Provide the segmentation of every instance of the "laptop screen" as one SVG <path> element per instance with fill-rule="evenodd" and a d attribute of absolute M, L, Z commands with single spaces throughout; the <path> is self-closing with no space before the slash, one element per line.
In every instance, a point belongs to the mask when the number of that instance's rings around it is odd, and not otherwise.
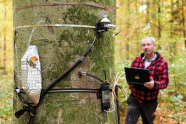
<path fill-rule="evenodd" d="M 150 81 L 150 77 L 149 70 L 147 69 L 139 68 L 125 67 L 125 71 L 127 83 L 132 84 L 143 85 L 145 82 L 149 82 Z"/>

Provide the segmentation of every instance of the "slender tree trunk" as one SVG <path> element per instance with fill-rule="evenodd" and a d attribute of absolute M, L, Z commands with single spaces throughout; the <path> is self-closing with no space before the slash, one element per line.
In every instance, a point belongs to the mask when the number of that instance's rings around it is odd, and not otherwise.
<path fill-rule="evenodd" d="M 127 30 L 127 36 L 126 49 L 126 55 L 125 55 L 127 62 L 126 63 L 128 67 L 129 62 L 128 64 L 129 57 L 130 59 L 129 52 L 129 43 L 130 39 L 129 35 L 130 37 L 129 31 L 130 33 L 130 0 L 127 1 L 127 6 L 128 10 L 127 8 L 128 12 L 127 25 L 126 24 Z"/>
<path fill-rule="evenodd" d="M 150 15 L 149 12 L 150 14 L 149 10 L 150 6 L 150 2 L 148 0 L 146 3 L 147 7 L 146 10 L 146 24 L 150 24 Z"/>
<path fill-rule="evenodd" d="M 179 15 L 179 11 L 180 5 L 179 0 L 177 0 L 176 3 L 177 7 L 176 10 L 178 11 L 177 15 Z M 174 45 L 174 57 L 176 54 L 176 50 L 177 52 L 176 48 L 177 50 L 177 41 L 175 41 L 173 47 Z M 176 25 L 175 23 L 176 27 L 176 28 L 179 26 L 177 25 L 179 24 L 181 19 L 180 17 L 181 16 L 177 17 L 178 18 L 174 20 L 179 23 L 177 23 Z M 175 31 L 175 34 L 180 35 L 180 30 L 178 29 L 177 28 Z"/>
<path fill-rule="evenodd" d="M 170 27 L 170 31 L 171 43 L 169 44 L 170 48 L 169 54 L 170 54 L 169 62 L 172 64 L 173 62 L 173 55 L 172 50 L 173 52 L 173 46 L 172 42 L 174 29 L 173 28 L 173 20 L 174 22 L 173 18 L 172 19 L 171 22 L 172 22 Z M 173 1 L 171 1 L 171 18 L 172 16 L 173 17 Z"/>
<path fill-rule="evenodd" d="M 153 36 L 156 36 L 157 34 L 157 29 L 156 24 L 157 26 L 156 22 L 156 19 L 157 15 L 156 17 L 157 13 L 156 15 L 157 11 L 157 7 L 156 9 L 157 5 L 157 1 L 155 0 L 153 0 L 152 3 L 152 8 L 151 19 L 153 23 L 151 24 L 152 26 L 151 30 L 153 34 Z"/>
<path fill-rule="evenodd" d="M 137 29 L 136 27 L 136 33 L 137 37 L 136 35 L 137 39 L 136 37 L 137 45 L 137 53 L 140 54 L 141 50 L 140 46 L 141 48 L 141 42 L 138 40 L 140 40 L 139 37 L 139 28 L 140 30 L 139 26 Z M 140 15 L 139 14 L 138 8 L 139 10 L 138 2 L 139 1 L 135 0 L 136 4 L 135 3 L 136 7 L 135 5 L 136 15 Z"/>
<path fill-rule="evenodd" d="M 79 27 L 33 27 L 31 28 L 24 28 L 14 29 L 14 39 L 16 36 L 14 51 L 14 87 L 21 87 L 21 59 L 23 56 L 29 45 L 36 45 L 38 49 L 40 58 L 42 74 L 42 88 L 45 89 L 55 80 L 73 65 L 76 61 L 82 57 L 84 53 L 91 45 L 95 37 L 95 31 L 94 29 Z M 36 109 L 36 115 L 34 118 L 34 124 L 100 124 L 108 123 L 117 124 L 117 118 L 116 111 L 113 113 L 102 112 L 101 107 L 101 100 L 97 98 L 97 93 L 47 93 L 41 100 Z M 112 37 L 113 31 L 109 31 L 102 34 L 102 38 L 97 38 L 89 54 L 84 59 L 84 63 L 81 63 L 64 78 L 56 84 L 53 88 L 63 89 L 64 88 L 79 88 L 98 89 L 101 87 L 101 83 L 93 78 L 84 76 L 79 77 L 78 72 L 80 71 L 84 71 L 96 76 L 104 80 L 104 69 L 107 73 L 107 81 L 111 84 L 110 89 L 114 80 L 114 37 Z M 14 27 L 29 25 L 39 25 L 48 23 L 55 24 L 63 24 L 86 25 L 95 26 L 97 15 L 106 11 L 106 10 L 99 8 L 89 6 L 77 5 L 59 5 L 57 6 L 42 6 L 22 9 L 14 12 L 13 23 L 14 21 Z M 27 112 L 22 116 L 19 119 L 15 118 L 14 113 L 22 108 L 23 104 L 19 99 L 16 93 L 14 93 L 13 102 L 13 109 L 12 124 L 26 124 L 29 116 Z M 43 1 L 33 0 L 29 1 L 17 0 L 13 0 L 13 6 L 14 10 L 19 7 L 34 4 L 38 4 L 44 2 L 50 2 L 47 0 Z M 96 3 L 113 6 L 114 4 L 112 0 L 109 1 L 105 0 Z M 109 12 L 108 19 L 113 23 L 114 19 L 113 14 Z M 23 94 L 26 101 L 31 102 L 27 95 Z M 103 18 L 103 16 L 99 16 L 98 21 Z M 60 2 L 66 2 L 68 1 L 61 0 Z M 79 0 L 75 2 L 84 2 Z M 92 1 L 85 1 L 90 3 Z"/>
<path fill-rule="evenodd" d="M 4 26 L 4 74 L 6 74 L 6 26 Z M 7 8 L 6 4 L 6 0 L 4 2 L 5 6 L 4 19 L 5 23 L 6 21 L 6 6 Z"/>
<path fill-rule="evenodd" d="M 161 6 L 161 0 L 158 0 L 158 39 L 160 43 L 161 33 L 161 19 L 160 15 L 161 13 L 161 9 L 160 4 Z M 160 50 L 161 49 L 161 45 L 158 45 L 158 49 Z"/>
<path fill-rule="evenodd" d="M 185 22 L 185 16 L 184 3 L 186 3 L 186 2 L 183 1 L 185 0 L 182 0 L 182 14 L 183 28 L 183 34 L 185 47 L 185 53 L 186 51 L 186 35 Z"/>

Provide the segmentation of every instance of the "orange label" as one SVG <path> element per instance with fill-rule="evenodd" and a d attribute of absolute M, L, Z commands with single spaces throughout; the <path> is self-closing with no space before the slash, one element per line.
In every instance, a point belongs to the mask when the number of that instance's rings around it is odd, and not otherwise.
<path fill-rule="evenodd" d="M 33 56 L 29 59 L 33 62 L 35 62 L 39 59 L 35 56 Z"/>

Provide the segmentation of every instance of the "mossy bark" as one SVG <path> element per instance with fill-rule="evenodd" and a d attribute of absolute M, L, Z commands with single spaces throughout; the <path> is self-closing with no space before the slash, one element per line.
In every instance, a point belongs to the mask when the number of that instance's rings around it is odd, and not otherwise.
<path fill-rule="evenodd" d="M 93 42 L 95 35 L 95 30 L 89 28 L 67 27 L 35 27 L 31 28 L 26 28 L 14 29 L 14 87 L 20 87 L 21 81 L 21 59 L 29 45 L 36 45 L 38 48 L 40 58 L 42 73 L 42 86 L 44 90 L 49 85 L 69 68 L 79 59 L 81 58 L 86 50 Z M 117 124 L 117 112 L 111 113 L 102 112 L 101 107 L 101 100 L 97 98 L 97 93 L 53 93 L 51 94 L 47 93 L 42 99 L 36 109 L 36 115 L 34 118 L 34 124 L 83 124 L 87 123 L 91 124 L 108 123 Z M 104 80 L 104 70 L 106 70 L 108 81 L 112 86 L 114 76 L 114 38 L 111 31 L 104 33 L 101 38 L 97 38 L 89 54 L 84 58 L 85 62 L 80 64 L 71 72 L 54 86 L 54 88 L 83 88 L 96 89 L 100 88 L 100 82 L 90 77 L 83 76 L 79 77 L 78 72 L 81 71 L 85 71 L 98 77 Z M 23 9 L 14 12 L 13 22 L 14 20 L 14 27 L 28 25 L 35 25 L 44 24 L 49 21 L 53 24 L 65 24 L 88 25 L 95 26 L 97 15 L 106 11 L 102 9 L 88 6 L 76 5 L 60 5 L 58 6 L 43 6 Z M 19 119 L 15 118 L 14 113 L 22 108 L 23 104 L 14 92 L 13 103 L 13 109 L 12 124 L 26 124 L 29 116 L 27 112 L 22 116 Z M 52 2 L 75 2 L 70 0 L 66 1 L 60 0 L 55 1 L 51 0 L 32 0 L 28 1 L 20 0 L 13 0 L 13 8 L 15 9 L 19 7 L 34 4 Z M 84 0 L 77 0 L 76 2 L 92 2 L 107 5 L 114 5 L 113 1 L 103 0 L 105 1 L 93 0 L 86 1 Z M 110 12 L 107 16 L 112 23 L 114 20 L 114 15 Z M 26 101 L 31 102 L 25 93 L 24 97 Z M 101 17 L 97 19 L 103 18 Z"/>

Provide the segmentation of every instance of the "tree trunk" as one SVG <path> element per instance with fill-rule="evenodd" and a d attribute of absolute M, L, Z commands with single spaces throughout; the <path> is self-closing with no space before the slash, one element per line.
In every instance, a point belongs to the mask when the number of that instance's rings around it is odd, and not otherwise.
<path fill-rule="evenodd" d="M 182 23 L 183 27 L 183 31 L 184 43 L 185 44 L 184 49 L 186 53 L 186 37 L 185 24 L 185 14 L 184 9 L 185 11 L 184 7 L 185 9 L 184 5 L 186 2 L 183 1 L 185 0 L 182 0 L 182 18 L 183 22 L 182 20 L 183 24 Z"/>
<path fill-rule="evenodd" d="M 153 36 L 157 36 L 157 26 L 156 21 L 157 15 L 156 17 L 157 13 L 156 15 L 157 11 L 157 1 L 156 0 L 152 0 L 152 7 L 151 5 L 152 9 L 151 15 L 152 25 L 151 23 L 152 27 L 151 29 Z"/>
<path fill-rule="evenodd" d="M 169 61 L 172 65 L 173 61 L 173 45 L 172 41 L 173 37 L 174 34 L 172 33 L 174 32 L 173 23 L 174 19 L 173 21 L 173 18 L 172 19 L 171 22 L 172 22 L 170 26 L 170 33 L 171 41 L 169 45 L 170 46 L 169 50 L 170 48 L 169 53 L 169 57 L 170 55 L 169 60 Z M 171 18 L 172 16 L 173 17 L 173 8 L 174 8 L 173 1 L 171 1 Z"/>
<path fill-rule="evenodd" d="M 148 0 L 146 3 L 147 6 L 146 11 L 146 25 L 149 24 L 150 24 L 150 11 L 149 13 L 150 6 L 150 2 Z"/>
<path fill-rule="evenodd" d="M 161 12 L 161 8 L 160 4 L 161 6 L 161 1 L 159 0 L 158 3 L 158 39 L 160 43 L 161 33 L 161 20 L 160 16 Z M 158 49 L 161 50 L 161 45 L 158 45 Z"/>
<path fill-rule="evenodd" d="M 136 48 L 137 46 L 136 53 L 136 54 L 140 54 L 141 52 L 141 41 L 139 36 L 139 32 L 140 28 L 138 26 L 135 30 L 136 33 L 135 34 L 137 35 L 135 40 L 138 42 L 136 42 L 137 44 Z M 135 0 L 135 9 L 137 18 L 138 18 L 139 12 L 139 5 L 138 0 Z"/>
<path fill-rule="evenodd" d="M 95 37 L 95 30 L 90 28 L 76 27 L 52 27 L 25 27 L 14 29 L 14 87 L 21 87 L 21 60 L 29 45 L 35 45 L 37 46 L 40 58 L 42 74 L 42 88 L 45 89 L 55 80 L 60 76 L 82 57 L 84 53 L 91 45 Z M 47 93 L 40 101 L 36 109 L 36 115 L 34 118 L 34 124 L 87 124 L 85 123 L 94 124 L 108 123 L 117 124 L 117 116 L 116 111 L 113 113 L 102 112 L 101 107 L 101 100 L 97 98 L 97 93 Z M 27 8 L 15 11 L 16 8 L 23 6 L 42 3 L 50 3 L 56 1 L 46 0 L 42 1 L 34 0 L 29 1 L 13 0 L 14 15 L 13 19 L 14 27 L 21 26 L 30 25 L 53 24 L 63 24 L 86 25 L 95 26 L 97 15 L 107 11 L 106 10 L 90 6 L 78 5 L 70 5 L 42 6 Z M 86 61 L 82 62 L 52 88 L 62 89 L 69 88 L 79 88 L 98 89 L 101 87 L 101 83 L 92 77 L 80 76 L 79 78 L 78 71 L 84 71 L 96 76 L 104 80 L 104 69 L 107 73 L 107 81 L 111 84 L 110 87 L 111 88 L 114 76 L 114 37 L 112 37 L 113 31 L 109 31 L 102 34 L 102 37 L 96 39 L 94 44 L 88 55 L 83 59 Z M 14 93 L 13 102 L 13 109 L 12 124 L 26 124 L 29 117 L 28 112 L 25 112 L 19 119 L 15 118 L 14 113 L 22 108 L 23 104 L 18 97 L 16 92 Z M 113 0 L 97 1 L 94 3 L 113 6 L 114 4 Z M 108 18 L 113 24 L 114 19 L 114 15 L 109 11 Z M 27 95 L 23 93 L 23 96 L 27 102 L 31 102 Z M 102 15 L 98 17 L 98 21 L 104 17 Z M 75 2 L 84 2 L 83 0 L 79 0 Z M 57 2 L 67 2 L 62 0 Z M 70 0 L 69 2 L 74 2 Z M 88 2 L 91 3 L 91 0 Z"/>
<path fill-rule="evenodd" d="M 4 26 L 4 74 L 6 74 L 6 26 Z M 7 5 L 6 7 L 6 1 L 4 1 L 5 6 L 4 19 L 6 23 L 6 9 Z"/>
<path fill-rule="evenodd" d="M 129 15 L 127 19 L 126 30 L 127 28 L 127 35 L 128 35 L 126 39 L 127 40 L 126 45 L 126 56 L 125 54 L 126 58 L 126 62 L 125 62 L 128 67 L 129 65 L 128 61 L 130 57 L 129 55 L 131 54 L 129 54 L 130 48 L 129 50 L 130 45 L 129 47 L 130 37 L 129 38 L 130 33 L 130 1 L 128 0 L 127 3 L 127 14 Z"/>

